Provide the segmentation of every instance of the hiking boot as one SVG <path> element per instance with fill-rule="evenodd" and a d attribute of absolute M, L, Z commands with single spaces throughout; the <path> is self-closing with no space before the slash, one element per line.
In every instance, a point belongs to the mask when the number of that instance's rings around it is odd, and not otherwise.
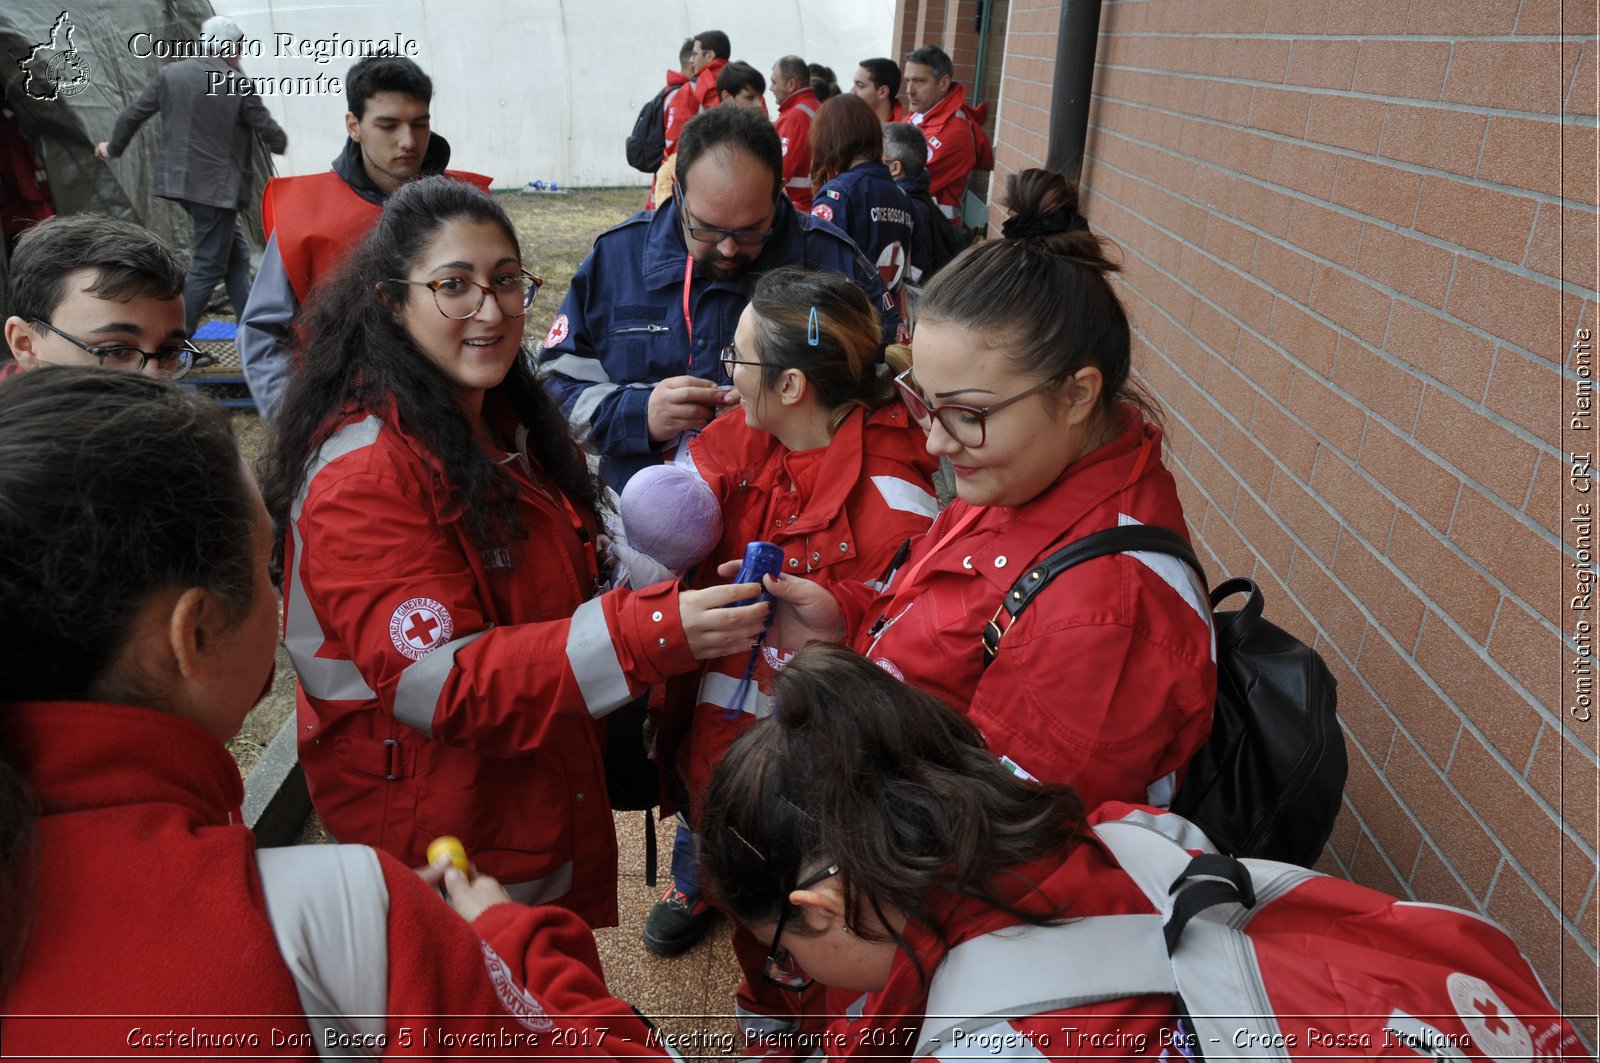
<path fill-rule="evenodd" d="M 691 898 L 673 883 L 651 909 L 644 925 L 642 940 L 648 950 L 660 956 L 675 956 L 689 949 L 704 935 L 716 918 L 716 913 L 702 897 Z"/>

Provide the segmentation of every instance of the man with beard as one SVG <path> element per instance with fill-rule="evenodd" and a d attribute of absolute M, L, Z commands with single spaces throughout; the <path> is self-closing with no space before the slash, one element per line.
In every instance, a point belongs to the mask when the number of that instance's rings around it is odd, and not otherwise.
<path fill-rule="evenodd" d="M 782 145 L 773 125 L 755 110 L 717 106 L 695 117 L 685 128 L 679 145 L 675 195 L 657 210 L 638 214 L 602 235 L 577 272 L 540 353 L 541 370 L 580 438 L 601 456 L 601 475 L 618 492 L 635 471 L 663 461 L 675 446 L 735 400 L 719 360 L 759 275 L 778 266 L 799 265 L 852 277 L 878 308 L 886 342 L 903 338 L 903 326 L 875 268 L 839 229 L 795 211 L 782 191 Z"/>
<path fill-rule="evenodd" d="M 246 379 L 260 415 L 269 422 L 276 416 L 292 365 L 291 345 L 294 317 L 313 289 L 376 224 L 385 200 L 400 186 L 421 176 L 443 173 L 489 190 L 489 177 L 447 169 L 450 145 L 430 129 L 431 79 L 412 59 L 381 53 L 358 60 L 346 73 L 346 143 L 328 172 L 270 180 L 262 198 L 262 219 L 268 242 L 239 325 L 237 344 Z"/>

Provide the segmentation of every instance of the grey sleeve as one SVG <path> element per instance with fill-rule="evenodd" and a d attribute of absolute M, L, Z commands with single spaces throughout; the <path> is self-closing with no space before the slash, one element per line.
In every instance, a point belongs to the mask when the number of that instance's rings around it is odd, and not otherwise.
<path fill-rule="evenodd" d="M 269 240 L 238 327 L 237 346 L 246 381 L 261 417 L 270 423 L 277 415 L 292 366 L 291 329 L 299 306 L 278 252 L 275 233 Z"/>
<path fill-rule="evenodd" d="M 109 139 L 107 150 L 111 157 L 120 157 L 141 125 L 159 110 L 161 77 L 159 76 L 150 82 L 135 100 L 118 115 Z"/>
<path fill-rule="evenodd" d="M 271 153 L 281 155 L 286 152 L 288 140 L 286 133 L 276 122 L 258 95 L 252 93 L 243 97 L 241 114 L 244 120 L 255 132 Z"/>

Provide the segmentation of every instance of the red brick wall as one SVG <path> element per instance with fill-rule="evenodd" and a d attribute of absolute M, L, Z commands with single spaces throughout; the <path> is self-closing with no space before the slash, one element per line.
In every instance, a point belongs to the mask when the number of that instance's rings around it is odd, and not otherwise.
<path fill-rule="evenodd" d="M 1515 935 L 1593 1044 L 1597 1006 L 1597 723 L 1590 707 L 1594 613 L 1573 605 L 1596 569 L 1584 517 L 1599 496 L 1579 457 L 1595 453 L 1595 418 L 1585 416 L 1596 316 L 1596 5 L 1591 0 L 1114 0 L 1105 3 L 1085 176 L 1087 217 L 1123 249 L 1123 292 L 1136 326 L 1135 365 L 1168 411 L 1168 456 L 1211 572 L 1252 575 L 1265 590 L 1270 617 L 1317 646 L 1337 675 L 1351 765 L 1346 807 L 1322 867 L 1397 894 L 1485 910 Z M 1013 0 L 997 128 L 997 178 L 1045 159 L 1059 2 Z"/>

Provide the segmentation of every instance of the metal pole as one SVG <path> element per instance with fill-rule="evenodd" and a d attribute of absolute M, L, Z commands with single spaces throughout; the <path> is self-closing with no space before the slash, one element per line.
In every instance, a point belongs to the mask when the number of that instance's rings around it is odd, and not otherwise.
<path fill-rule="evenodd" d="M 1063 0 L 1058 33 L 1057 60 L 1053 87 L 1047 166 L 1066 174 L 1075 181 L 1080 178 L 1087 136 L 1101 7 L 1101 0 Z"/>

